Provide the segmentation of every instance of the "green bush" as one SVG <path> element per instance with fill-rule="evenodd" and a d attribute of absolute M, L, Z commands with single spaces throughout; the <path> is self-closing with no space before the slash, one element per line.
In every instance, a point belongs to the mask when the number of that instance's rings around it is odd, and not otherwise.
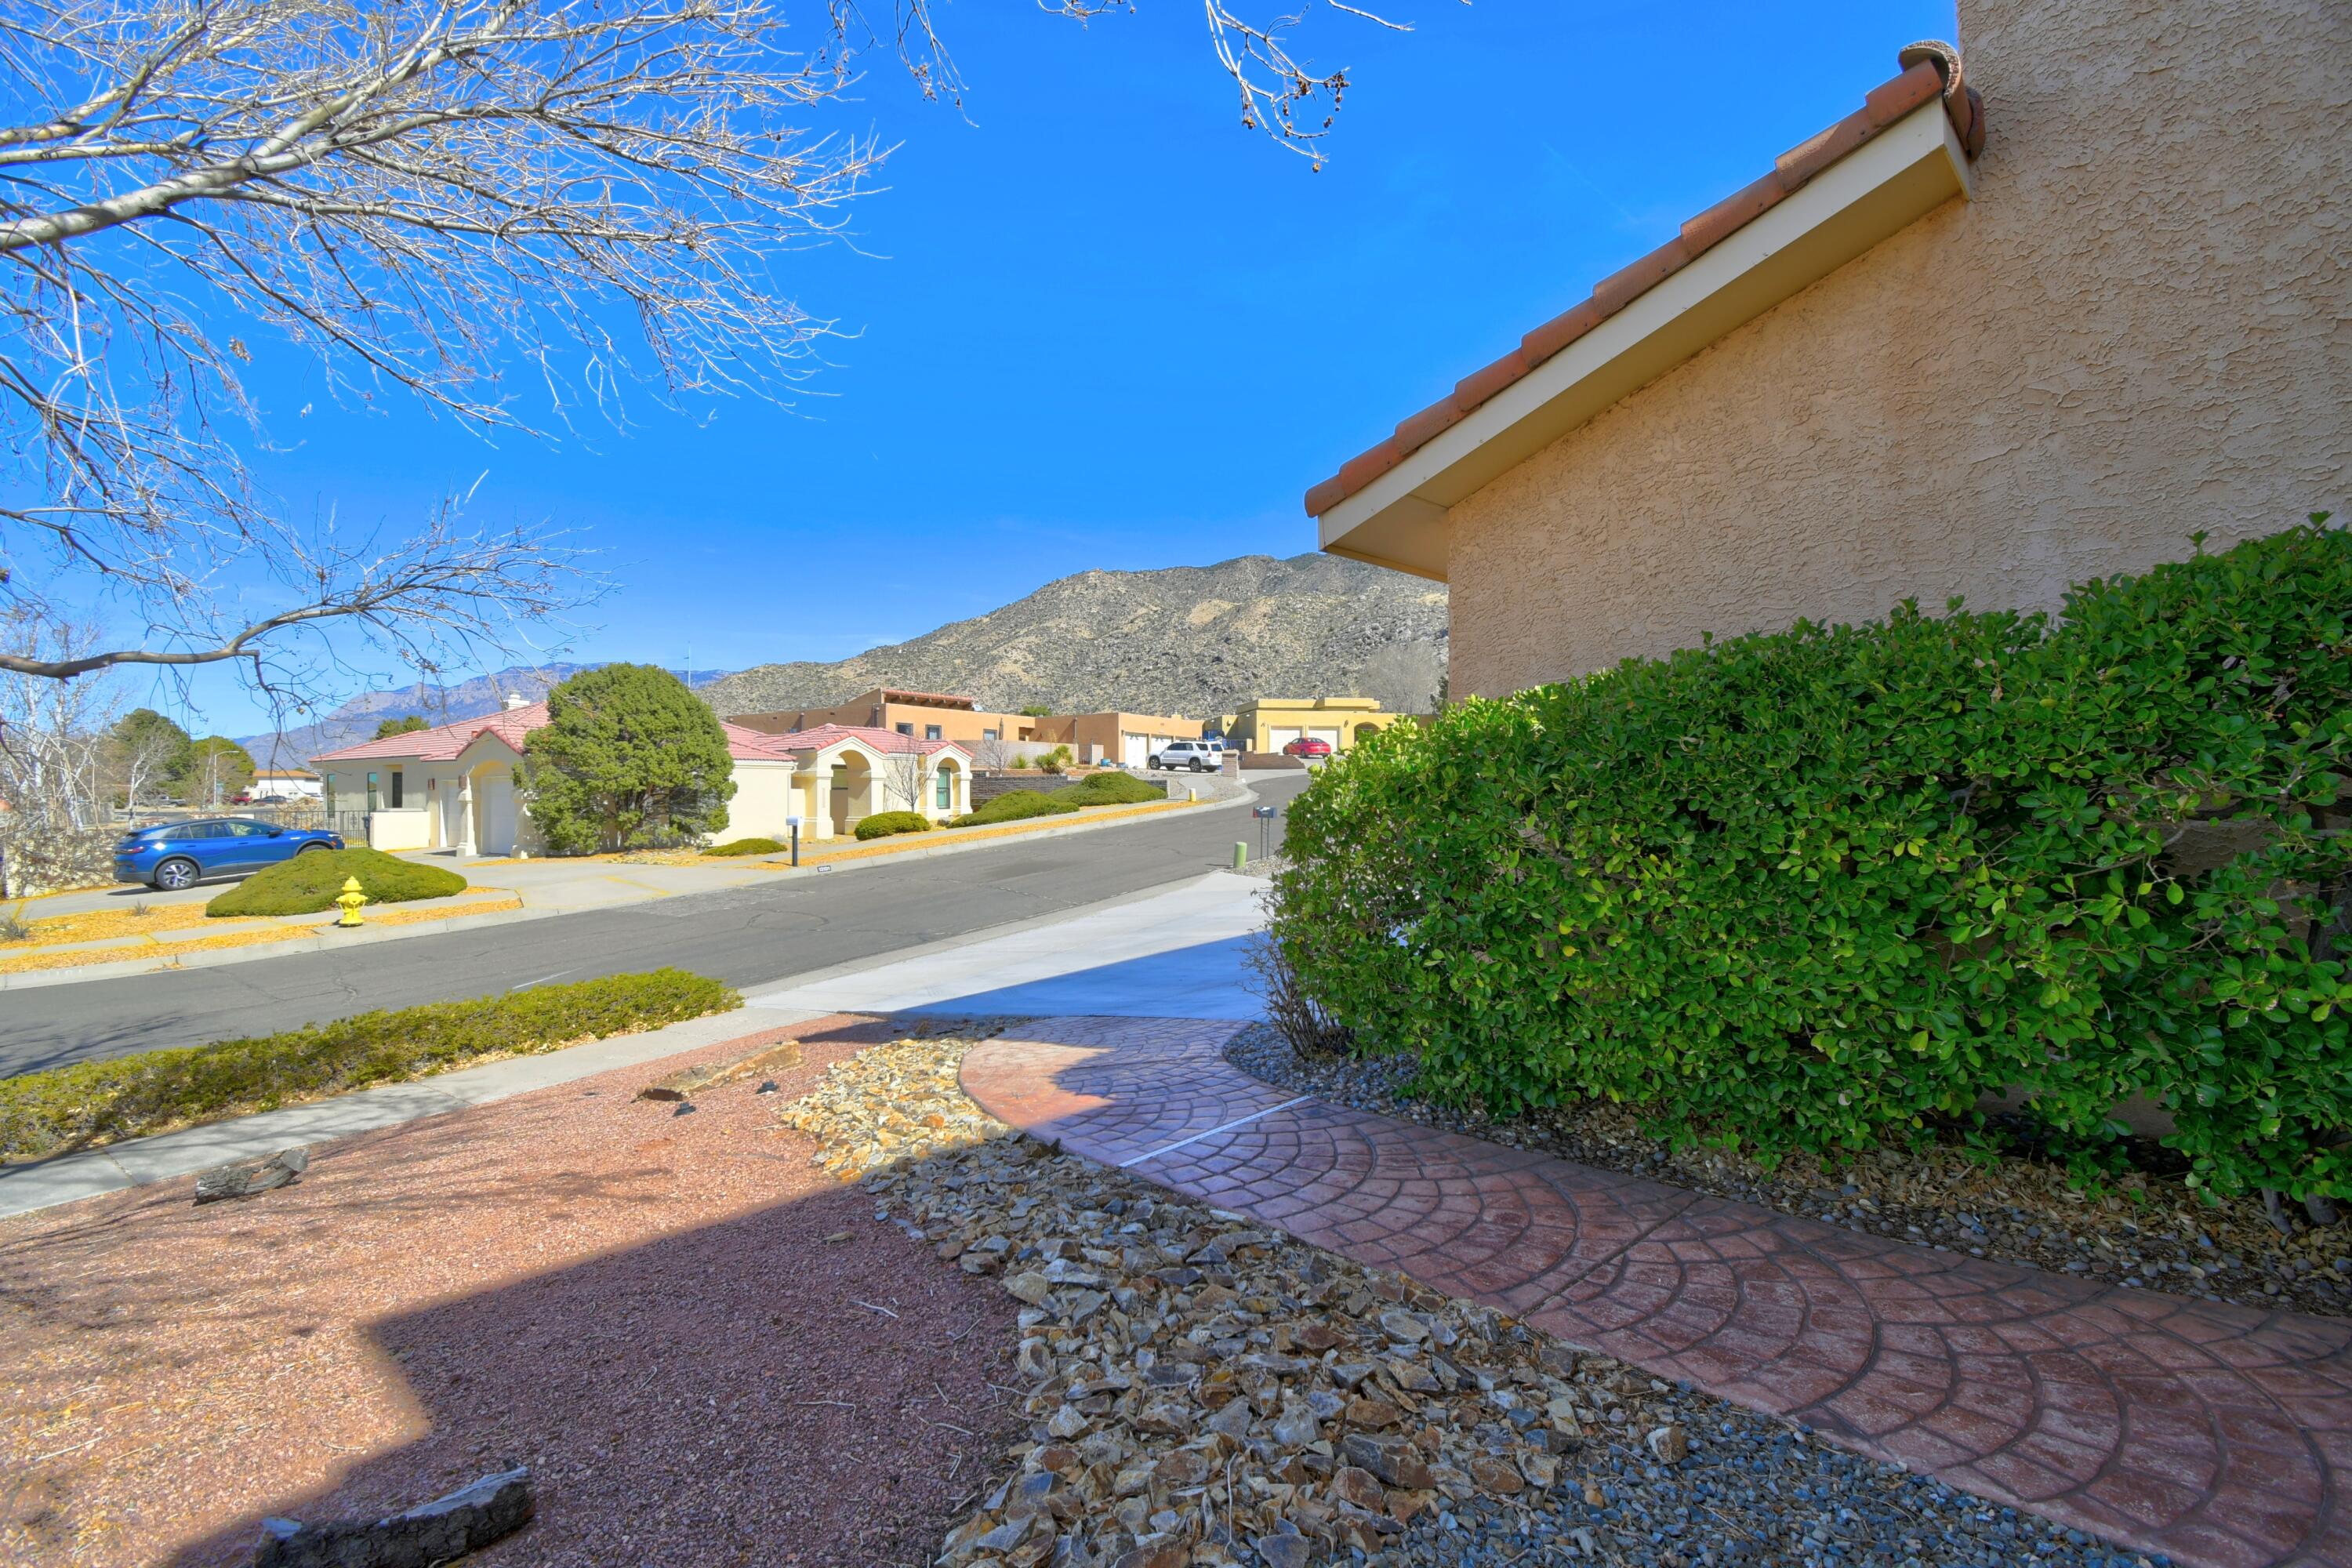
<path fill-rule="evenodd" d="M 479 999 L 381 1011 L 268 1037 L 154 1051 L 0 1079 L 0 1159 L 21 1160 L 159 1131 L 176 1125 L 255 1112 L 383 1083 L 424 1077 L 493 1055 L 526 1055 L 740 1007 L 740 996 L 719 982 L 667 968 Z"/>
<path fill-rule="evenodd" d="M 1075 813 L 1080 805 L 1032 790 L 1013 790 L 995 797 L 978 809 L 954 818 L 951 826 L 960 826 L 993 825 L 1052 815 Z"/>
<path fill-rule="evenodd" d="M 1165 789 L 1120 772 L 1102 772 L 1053 791 L 1047 798 L 1075 803 L 1081 806 L 1136 804 L 1167 800 Z"/>
<path fill-rule="evenodd" d="M 2087 1168 L 2119 1133 L 2111 1108 L 2143 1093 L 2169 1109 L 2194 1181 L 2224 1194 L 2257 1186 L 2352 1197 L 2352 1052 L 2347 1021 L 2352 839 L 2339 790 L 2352 767 L 2352 537 L 2318 518 L 2284 534 L 2074 590 L 2058 616 L 1921 612 L 1907 604 L 1885 622 L 1747 637 L 1496 700 L 1457 702 L 1430 724 L 1394 727 L 1331 763 L 1290 809 L 1274 933 L 1310 994 L 1371 1048 L 1417 1051 L 1426 1091 L 1507 1113 L 1598 1096 L 1642 1108 L 1655 1130 L 1775 1150 L 1853 1148 L 1974 1121 L 1979 1096 L 2014 1085 Z"/>
<path fill-rule="evenodd" d="M 772 839 L 753 837 L 704 847 L 699 853 L 707 857 L 737 857 L 772 854 L 785 850 L 789 846 Z"/>
<path fill-rule="evenodd" d="M 448 896 L 467 889 L 467 879 L 446 868 L 416 863 L 362 847 L 339 850 L 307 850 L 265 869 L 214 897 L 205 906 L 208 917 L 243 917 L 310 913 L 331 909 L 346 880 L 356 876 L 372 903 L 388 903 Z"/>
<path fill-rule="evenodd" d="M 855 828 L 855 837 L 863 841 L 898 835 L 927 831 L 933 826 L 929 819 L 918 812 L 902 810 L 874 814 L 861 818 Z"/>

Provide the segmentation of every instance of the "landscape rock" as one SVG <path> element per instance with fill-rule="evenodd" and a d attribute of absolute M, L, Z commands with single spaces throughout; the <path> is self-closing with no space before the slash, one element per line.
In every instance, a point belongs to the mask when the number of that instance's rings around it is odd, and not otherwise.
<path fill-rule="evenodd" d="M 803 1054 L 799 1041 L 790 1040 L 762 1047 L 736 1058 L 676 1071 L 638 1090 L 636 1099 L 661 1101 L 685 1100 L 700 1090 L 772 1070 L 800 1066 Z M 761 1088 L 761 1094 L 774 1091 L 772 1080 Z"/>
<path fill-rule="evenodd" d="M 515 1532 L 530 1521 L 535 1506 L 528 1468 L 520 1468 L 486 1476 L 467 1487 L 398 1515 L 374 1521 L 306 1524 L 281 1517 L 266 1520 L 253 1568 L 425 1568 L 453 1561 Z"/>
<path fill-rule="evenodd" d="M 310 1156 L 307 1148 L 290 1148 L 263 1160 L 239 1163 L 200 1173 L 196 1179 L 194 1201 L 199 1205 L 260 1194 L 297 1180 L 307 1169 Z"/>

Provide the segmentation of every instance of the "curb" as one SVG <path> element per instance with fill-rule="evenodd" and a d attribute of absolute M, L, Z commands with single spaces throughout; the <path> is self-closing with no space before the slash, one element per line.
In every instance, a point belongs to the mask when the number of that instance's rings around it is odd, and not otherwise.
<path fill-rule="evenodd" d="M 592 911 L 526 908 L 476 916 L 422 921 L 336 936 L 320 935 L 170 956 L 166 954 L 67 968 L 0 974 L 0 992 L 209 968 L 483 928 L 579 912 L 597 912 L 625 905 L 604 905 Z M 1083 822 L 1045 826 L 1017 833 L 853 858 L 838 864 L 781 868 L 782 877 L 794 879 L 993 848 L 1013 844 L 1117 828 L 1172 816 L 1169 810 L 1146 808 L 1142 813 Z M 1228 799 L 1192 803 L 1186 808 L 1197 812 L 1230 810 L 1257 800 L 1255 791 L 1244 781 L 1240 794 Z"/>

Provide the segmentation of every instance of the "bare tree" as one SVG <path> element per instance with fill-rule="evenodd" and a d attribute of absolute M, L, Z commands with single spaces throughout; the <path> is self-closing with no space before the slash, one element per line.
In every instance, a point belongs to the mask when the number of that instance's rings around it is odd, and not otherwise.
<path fill-rule="evenodd" d="M 91 830 L 107 823 L 110 810 L 105 765 L 105 731 L 115 717 L 115 693 L 108 684 L 93 681 L 60 682 L 0 666 L 0 798 L 9 805 L 9 831 L 46 834 Z M 0 608 L 0 651 L 32 659 L 76 657 L 96 637 L 92 630 L 39 617 L 21 608 Z"/>
<path fill-rule="evenodd" d="M 1354 694 L 1374 698 L 1391 711 L 1411 714 L 1433 713 L 1438 706 L 1438 689 L 1443 680 L 1444 655 L 1441 646 L 1432 639 L 1387 644 L 1375 648 L 1360 663 L 1353 679 Z"/>
<path fill-rule="evenodd" d="M 632 384 L 667 404 L 726 395 L 788 396 L 830 326 L 782 297 L 775 274 L 791 250 L 831 237 L 886 151 L 870 136 L 811 129 L 806 121 L 853 83 L 852 60 L 877 37 L 853 0 L 826 0 L 806 52 L 789 47 L 783 12 L 767 0 L 19 0 L 0 21 L 0 68 L 18 112 L 0 129 L 0 389 L 15 473 L 0 484 L 0 596 L 40 615 L 103 616 L 122 636 L 63 658 L 0 653 L 0 668 L 59 679 L 121 665 L 237 664 L 265 691 L 297 694 L 343 629 L 428 674 L 511 647 L 521 626 L 593 597 L 600 586 L 557 531 L 472 528 L 453 501 L 414 531 L 295 523 L 249 480 L 245 452 L 268 441 L 245 367 L 282 343 L 309 357 L 330 400 L 358 409 L 396 392 L 485 435 L 566 436 L 583 415 L 625 426 Z M 1208 0 L 1212 41 L 1241 92 L 1244 121 L 1299 146 L 1324 133 L 1301 109 L 1344 89 L 1345 72 L 1310 73 L 1282 42 L 1297 17 L 1258 26 Z M 895 0 L 887 34 L 929 94 L 961 90 L 926 0 Z M 1045 8 L 1084 20 L 1127 0 L 1053 0 Z"/>
<path fill-rule="evenodd" d="M 886 753 L 877 777 L 892 809 L 924 812 L 924 791 L 929 778 L 926 754 L 911 738 L 900 737 L 906 743 L 903 749 Z"/>

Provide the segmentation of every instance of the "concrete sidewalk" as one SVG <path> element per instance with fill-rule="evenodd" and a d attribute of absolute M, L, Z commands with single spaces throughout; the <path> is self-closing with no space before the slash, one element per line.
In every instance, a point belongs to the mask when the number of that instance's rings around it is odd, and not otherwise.
<path fill-rule="evenodd" d="M 532 1057 L 515 1058 L 23 1165 L 0 1167 L 0 1218 L 417 1119 L 839 1013 L 1022 1014 L 1073 1011 L 1064 1003 L 1081 998 L 1097 1016 L 1255 1017 L 1261 1011 L 1240 961 L 1243 940 L 1259 922 L 1260 879 L 1214 872 L 1139 899 L 1124 899 L 910 950 L 885 961 L 804 976 L 749 998 L 745 1009 Z"/>
<path fill-rule="evenodd" d="M 517 1058 L 250 1116 L 215 1122 L 24 1165 L 0 1166 L 0 1218 L 184 1175 L 236 1161 L 262 1157 L 290 1147 L 310 1145 L 489 1101 L 801 1022 L 816 1015 L 739 1010 L 534 1056 Z"/>
<path fill-rule="evenodd" d="M 1263 1005 L 1244 963 L 1247 940 L 1264 922 L 1259 900 L 1268 884 L 1260 878 L 1221 872 L 1201 876 L 1141 899 L 1114 901 L 1038 924 L 990 932 L 812 977 L 748 997 L 751 1006 L 797 1011 L 1009 1016 L 1073 1015 L 1248 1019 L 1263 1016 Z"/>

